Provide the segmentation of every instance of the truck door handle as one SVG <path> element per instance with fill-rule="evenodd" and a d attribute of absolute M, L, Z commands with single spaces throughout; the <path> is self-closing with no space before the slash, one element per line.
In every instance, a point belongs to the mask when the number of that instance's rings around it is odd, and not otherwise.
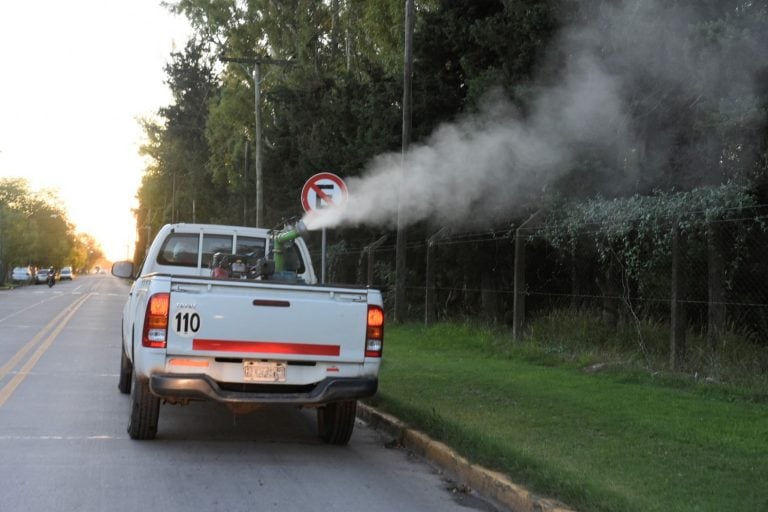
<path fill-rule="evenodd" d="M 366 297 L 362 295 L 358 294 L 351 294 L 335 293 L 331 292 L 331 299 L 341 302 L 366 302 Z"/>
<path fill-rule="evenodd" d="M 252 303 L 254 306 L 275 307 L 290 307 L 290 302 L 285 300 L 280 300 L 258 299 L 254 299 Z"/>

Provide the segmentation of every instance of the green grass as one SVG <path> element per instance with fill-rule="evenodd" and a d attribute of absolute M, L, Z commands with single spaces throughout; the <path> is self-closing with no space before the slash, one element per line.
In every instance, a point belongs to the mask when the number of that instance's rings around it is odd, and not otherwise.
<path fill-rule="evenodd" d="M 677 511 L 768 510 L 768 408 L 759 392 L 645 371 L 625 352 L 613 349 L 553 351 L 550 343 L 537 350 L 531 341 L 515 346 L 507 334 L 463 325 L 445 324 L 427 328 L 415 325 L 388 326 L 379 392 L 373 404 L 452 446 L 469 459 L 508 474 L 513 480 L 583 511 Z M 606 365 L 607 371 L 586 371 L 601 355 L 612 354 L 625 363 Z"/>

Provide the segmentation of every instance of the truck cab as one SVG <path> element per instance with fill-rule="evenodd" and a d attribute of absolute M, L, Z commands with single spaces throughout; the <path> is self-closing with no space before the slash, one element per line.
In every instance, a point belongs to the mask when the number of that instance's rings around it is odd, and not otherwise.
<path fill-rule="evenodd" d="M 192 276 L 213 277 L 216 261 L 215 255 L 237 256 L 255 260 L 260 258 L 269 259 L 274 256 L 274 242 L 269 230 L 257 228 L 199 224 L 177 224 L 164 226 L 157 235 L 148 252 L 141 274 L 158 273 Z M 306 284 L 315 284 L 317 280 L 311 262 L 309 250 L 302 238 L 297 238 L 283 249 L 284 271 L 295 273 L 297 279 Z"/>

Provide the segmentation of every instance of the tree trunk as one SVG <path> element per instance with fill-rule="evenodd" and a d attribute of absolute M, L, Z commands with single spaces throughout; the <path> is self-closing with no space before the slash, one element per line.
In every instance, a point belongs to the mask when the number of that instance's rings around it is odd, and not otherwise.
<path fill-rule="evenodd" d="M 602 298 L 602 318 L 605 324 L 613 331 L 617 330 L 619 314 L 619 306 L 621 294 L 621 290 L 617 282 L 616 271 L 613 264 L 609 264 L 605 269 L 603 283 L 598 283 L 601 290 Z"/>

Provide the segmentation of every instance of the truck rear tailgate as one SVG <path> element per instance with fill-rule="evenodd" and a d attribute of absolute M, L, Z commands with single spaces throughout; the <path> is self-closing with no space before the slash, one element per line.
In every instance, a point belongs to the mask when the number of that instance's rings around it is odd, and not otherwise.
<path fill-rule="evenodd" d="M 169 356 L 200 356 L 253 359 L 279 359 L 289 361 L 323 361 L 343 363 L 360 363 L 364 361 L 367 312 L 367 289 L 323 287 L 256 282 L 220 281 L 174 279 L 171 286 L 167 350 Z"/>

